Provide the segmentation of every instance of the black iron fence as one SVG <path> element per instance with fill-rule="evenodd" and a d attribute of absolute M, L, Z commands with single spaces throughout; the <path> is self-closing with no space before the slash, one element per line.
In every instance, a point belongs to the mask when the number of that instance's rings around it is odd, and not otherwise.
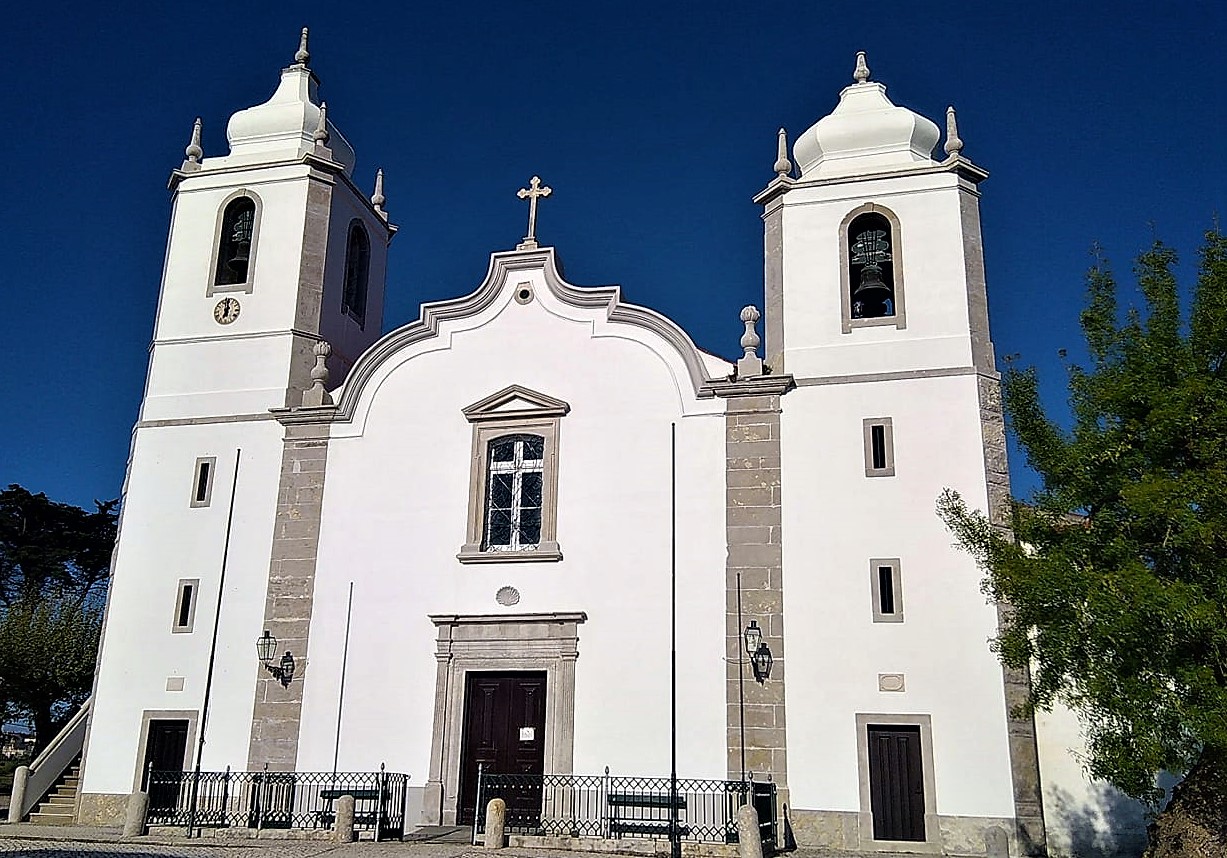
<path fill-rule="evenodd" d="M 668 839 L 672 812 L 675 807 L 679 839 L 700 842 L 734 843 L 738 841 L 736 816 L 739 806 L 752 801 L 759 815 L 761 836 L 766 851 L 776 849 L 775 783 L 690 779 L 678 779 L 675 794 L 667 777 L 602 776 L 497 774 L 479 772 L 475 834 L 484 834 L 484 810 L 490 800 L 501 797 L 507 804 L 506 829 L 509 833 L 615 839 L 626 837 Z"/>
<path fill-rule="evenodd" d="M 150 771 L 145 779 L 149 799 L 148 824 L 197 828 L 236 827 L 255 829 L 329 829 L 334 824 L 336 799 L 348 794 L 355 797 L 355 829 L 372 831 L 377 839 L 403 836 L 408 775 L 383 771 L 338 773 L 302 772 L 244 771 L 204 772 Z"/>

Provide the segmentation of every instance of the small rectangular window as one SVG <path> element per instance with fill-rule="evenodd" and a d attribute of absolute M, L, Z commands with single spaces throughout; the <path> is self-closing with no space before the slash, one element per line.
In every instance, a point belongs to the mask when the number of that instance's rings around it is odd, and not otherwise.
<path fill-rule="evenodd" d="M 172 633 L 187 633 L 192 631 L 194 626 L 194 618 L 199 588 L 199 579 L 181 579 L 178 583 L 175 610 L 172 625 Z"/>
<path fill-rule="evenodd" d="M 870 559 L 870 566 L 874 622 L 903 622 L 903 605 L 901 587 L 900 562 L 898 558 L 882 559 Z"/>
<path fill-rule="evenodd" d="M 893 582 L 893 569 L 889 566 L 878 566 L 881 613 L 885 615 L 893 615 L 895 611 L 894 589 Z"/>
<path fill-rule="evenodd" d="M 216 457 L 201 457 L 196 460 L 194 471 L 191 501 L 191 507 L 209 507 L 216 468 Z"/>
<path fill-rule="evenodd" d="M 865 473 L 867 477 L 895 476 L 895 469 L 893 445 L 893 423 L 891 417 L 879 417 L 877 418 L 866 418 L 863 422 L 863 433 L 865 460 Z"/>

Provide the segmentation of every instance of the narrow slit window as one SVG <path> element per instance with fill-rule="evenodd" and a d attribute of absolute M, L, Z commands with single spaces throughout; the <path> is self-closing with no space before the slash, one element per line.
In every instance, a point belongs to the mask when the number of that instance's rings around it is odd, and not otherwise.
<path fill-rule="evenodd" d="M 877 470 L 884 469 L 886 465 L 885 430 L 884 426 L 880 424 L 871 426 L 871 458 L 872 462 L 871 467 Z"/>
<path fill-rule="evenodd" d="M 216 457 L 203 457 L 197 459 L 195 464 L 191 502 L 191 507 L 206 507 L 210 505 L 212 487 L 216 468 Z"/>
<path fill-rule="evenodd" d="M 879 586 L 879 597 L 881 608 L 881 613 L 885 615 L 893 615 L 895 611 L 893 572 L 892 568 L 888 566 L 878 566 Z"/>
<path fill-rule="evenodd" d="M 178 584 L 175 611 L 172 626 L 172 633 L 187 633 L 192 631 L 194 626 L 194 618 L 199 587 L 199 579 L 181 579 Z"/>
<path fill-rule="evenodd" d="M 897 558 L 879 559 L 870 560 L 870 566 L 874 622 L 903 622 L 903 605 L 901 587 L 900 562 Z"/>
<path fill-rule="evenodd" d="M 866 418 L 863 423 L 865 462 L 865 473 L 867 477 L 895 476 L 895 468 L 893 442 L 893 423 L 890 417 L 880 417 L 878 418 Z"/>

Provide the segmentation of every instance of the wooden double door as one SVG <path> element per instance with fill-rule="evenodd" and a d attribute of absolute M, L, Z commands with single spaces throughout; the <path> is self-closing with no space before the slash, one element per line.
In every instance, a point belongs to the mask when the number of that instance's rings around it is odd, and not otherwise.
<path fill-rule="evenodd" d="M 477 786 L 479 765 L 485 773 L 539 775 L 544 773 L 546 693 L 546 673 L 542 671 L 516 671 L 512 672 L 468 672 L 465 681 L 465 708 L 460 770 L 460 797 L 457 822 L 462 825 L 473 824 L 477 811 Z M 539 816 L 541 789 L 538 783 L 505 791 L 502 795 L 508 803 L 508 821 L 527 821 Z"/>
<path fill-rule="evenodd" d="M 925 841 L 925 798 L 921 731 L 919 725 L 868 725 L 868 752 L 870 793 L 874 840 L 894 841 Z"/>

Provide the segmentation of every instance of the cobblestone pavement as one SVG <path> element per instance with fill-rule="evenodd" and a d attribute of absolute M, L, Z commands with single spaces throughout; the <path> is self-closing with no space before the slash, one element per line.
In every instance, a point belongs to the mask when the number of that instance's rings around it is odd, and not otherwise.
<path fill-rule="evenodd" d="M 59 840 L 0 838 L 0 855 L 39 858 L 68 858 L 73 855 L 89 858 L 309 858 L 326 855 L 330 858 L 465 858 L 465 853 L 475 856 L 481 853 L 469 846 L 402 843 L 360 843 L 341 845 L 326 842 L 296 841 L 292 842 L 207 840 L 181 844 L 128 842 L 75 842 Z M 537 858 L 547 858 L 543 853 Z"/>

